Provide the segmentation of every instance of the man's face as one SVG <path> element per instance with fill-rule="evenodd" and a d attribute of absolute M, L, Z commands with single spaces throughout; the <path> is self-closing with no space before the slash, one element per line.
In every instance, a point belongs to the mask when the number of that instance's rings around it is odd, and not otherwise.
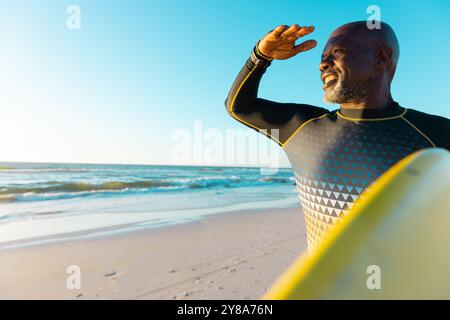
<path fill-rule="evenodd" d="M 365 97 L 373 81 L 375 57 L 373 50 L 367 44 L 367 39 L 364 39 L 362 34 L 358 33 L 339 33 L 337 29 L 330 37 L 323 52 L 320 66 L 321 78 L 324 84 L 323 88 L 325 92 L 324 100 L 331 103 L 343 103 L 358 102 Z"/>

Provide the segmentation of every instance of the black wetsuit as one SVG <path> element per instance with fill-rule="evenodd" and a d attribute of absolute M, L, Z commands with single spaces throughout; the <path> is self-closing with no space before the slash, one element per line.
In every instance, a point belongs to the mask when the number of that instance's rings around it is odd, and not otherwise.
<path fill-rule="evenodd" d="M 254 48 L 249 58 L 235 80 L 225 103 L 228 113 L 238 121 L 264 134 L 279 144 L 285 151 L 292 166 L 307 226 L 308 246 L 311 251 L 315 248 L 319 240 L 328 229 L 346 214 L 362 191 L 390 167 L 406 156 L 419 149 L 437 147 L 450 150 L 450 120 L 437 116 L 402 107 L 396 103 L 388 108 L 380 110 L 341 109 L 332 111 L 312 105 L 291 103 L 279 103 L 262 99 L 257 97 L 259 83 L 271 61 L 259 54 Z"/>

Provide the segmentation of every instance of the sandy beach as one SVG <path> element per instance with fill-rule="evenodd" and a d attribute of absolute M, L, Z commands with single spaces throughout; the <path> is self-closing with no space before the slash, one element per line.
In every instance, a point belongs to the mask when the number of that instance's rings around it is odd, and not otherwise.
<path fill-rule="evenodd" d="M 161 228 L 144 230 L 95 239 L 65 241 L 29 247 L 4 250 L 0 251 L 0 299 L 256 299 L 260 298 L 277 277 L 292 261 L 306 250 L 306 232 L 300 208 L 287 209 L 272 209 L 243 211 L 212 215 L 198 221 Z M 74 265 L 80 268 L 80 289 L 68 289 L 66 282 L 71 275 L 67 273 L 67 268 Z"/>

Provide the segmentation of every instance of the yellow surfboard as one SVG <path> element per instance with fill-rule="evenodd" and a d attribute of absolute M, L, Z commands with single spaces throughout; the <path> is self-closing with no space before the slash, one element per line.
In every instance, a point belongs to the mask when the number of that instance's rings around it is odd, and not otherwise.
<path fill-rule="evenodd" d="M 306 255 L 297 260 L 280 278 L 262 299 L 450 299 L 450 152 L 442 149 L 426 149 L 410 155 L 391 168 L 374 183 L 358 206 L 354 206 L 346 219 L 327 234 L 314 254 L 310 256 Z"/>

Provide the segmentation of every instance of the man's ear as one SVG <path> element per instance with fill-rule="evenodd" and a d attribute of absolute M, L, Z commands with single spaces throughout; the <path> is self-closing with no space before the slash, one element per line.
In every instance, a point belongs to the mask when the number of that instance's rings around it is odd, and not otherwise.
<path fill-rule="evenodd" d="M 378 69 L 382 69 L 387 68 L 392 65 L 393 59 L 393 51 L 390 47 L 384 46 L 382 46 L 376 50 L 376 66 L 374 66 Z"/>

